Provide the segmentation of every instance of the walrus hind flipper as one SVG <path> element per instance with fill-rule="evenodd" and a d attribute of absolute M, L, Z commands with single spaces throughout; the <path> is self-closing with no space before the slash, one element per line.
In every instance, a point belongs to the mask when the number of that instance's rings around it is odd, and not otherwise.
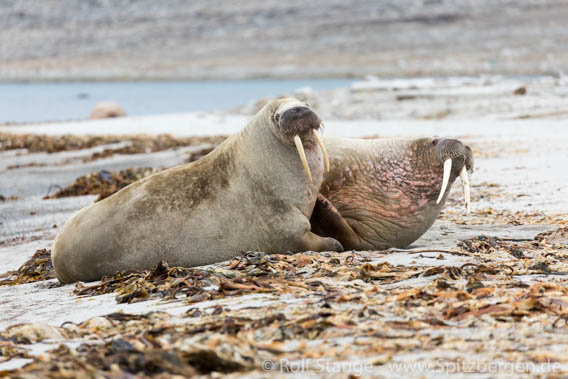
<path fill-rule="evenodd" d="M 312 232 L 323 237 L 331 237 L 339 241 L 346 250 L 358 249 L 360 243 L 360 239 L 338 211 L 329 200 L 319 193 L 310 220 Z"/>

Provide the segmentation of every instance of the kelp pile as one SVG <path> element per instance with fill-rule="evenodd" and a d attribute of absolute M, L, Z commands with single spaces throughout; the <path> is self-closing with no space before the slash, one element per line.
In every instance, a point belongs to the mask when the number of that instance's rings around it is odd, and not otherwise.
<path fill-rule="evenodd" d="M 508 210 L 501 210 L 490 208 L 479 210 L 474 210 L 467 217 L 461 209 L 457 210 L 451 209 L 444 210 L 440 216 L 439 220 L 446 220 L 458 225 L 511 225 L 513 226 L 526 225 L 547 224 L 560 226 L 567 225 L 568 221 L 565 215 L 559 214 L 545 214 L 540 211 L 520 211 L 512 212 Z"/>
<path fill-rule="evenodd" d="M 113 171 L 101 170 L 78 178 L 70 185 L 64 188 L 51 195 L 46 195 L 43 199 L 49 199 L 88 195 L 100 195 L 95 201 L 99 201 L 113 194 L 123 188 L 137 181 L 161 170 L 149 167 L 140 167 L 138 168 L 128 168 L 117 172 Z M 213 146 L 199 150 L 189 154 L 188 158 L 186 158 L 185 163 L 189 163 L 201 158 L 213 150 Z"/>
<path fill-rule="evenodd" d="M 149 167 L 140 167 L 136 168 L 130 168 L 118 171 L 101 170 L 78 178 L 70 185 L 64 188 L 61 188 L 53 194 L 46 195 L 43 199 L 51 199 L 75 196 L 92 195 L 100 195 L 95 201 L 100 201 L 132 183 L 161 170 Z M 212 151 L 225 137 L 201 137 L 177 140 L 167 135 L 162 135 L 152 138 L 138 138 L 134 144 L 115 149 L 105 149 L 103 152 L 95 153 L 90 157 L 83 159 L 89 161 L 118 154 L 133 154 L 158 151 L 171 148 L 174 149 L 181 146 L 193 145 L 199 142 L 207 141 L 214 143 L 195 151 L 188 152 L 188 156 L 185 160 L 185 164 L 198 160 Z"/>
<path fill-rule="evenodd" d="M 51 259 L 51 251 L 47 249 L 36 250 L 36 253 L 16 271 L 9 271 L 0 275 L 0 286 L 5 285 L 16 285 L 46 280 L 55 278 L 55 274 Z"/>
<path fill-rule="evenodd" d="M 31 153 L 38 153 L 40 152 L 51 153 L 86 149 L 94 147 L 122 142 L 128 144 L 118 148 L 109 148 L 100 152 L 95 153 L 90 157 L 84 160 L 89 161 L 109 157 L 115 154 L 134 154 L 154 152 L 189 146 L 195 146 L 203 144 L 208 144 L 217 145 L 224 140 L 227 136 L 174 137 L 168 134 L 153 136 L 146 135 L 122 136 L 104 135 L 106 136 L 85 136 L 69 135 L 55 136 L 28 134 L 22 134 L 0 133 L 0 151 L 20 149 L 26 149 Z"/>
<path fill-rule="evenodd" d="M 245 293 L 266 293 L 277 292 L 272 286 L 261 277 L 265 276 L 260 270 L 256 272 L 259 278 L 254 274 L 250 276 L 237 270 L 231 271 L 237 267 L 242 258 L 250 262 L 254 261 L 259 270 L 272 262 L 277 262 L 281 256 L 249 251 L 227 268 L 219 267 L 207 270 L 178 267 L 169 267 L 166 262 L 159 262 L 152 270 L 120 272 L 111 277 L 104 277 L 100 283 L 90 286 L 78 283 L 73 293 L 80 296 L 91 296 L 109 293 L 117 293 L 116 299 L 117 303 L 130 303 L 147 300 L 151 298 L 161 298 L 170 300 L 183 298 L 186 303 L 196 303 L 208 300 L 220 299 L 227 296 L 238 295 Z"/>
<path fill-rule="evenodd" d="M 28 134 L 22 134 L 0 133 L 0 151 L 4 151 L 20 149 L 25 149 L 31 153 L 37 153 L 41 152 L 52 153 L 64 151 L 68 151 L 85 149 L 107 144 L 117 143 L 121 141 L 121 137 L 113 136 L 77 136 L 73 135 L 55 136 Z"/>
<path fill-rule="evenodd" d="M 161 261 L 152 270 L 144 271 L 135 271 L 119 272 L 111 277 L 104 277 L 98 285 L 87 286 L 82 283 L 78 283 L 73 293 L 74 295 L 85 296 L 90 296 L 118 292 L 116 299 L 117 303 L 130 303 L 147 300 L 150 296 L 169 299 L 175 299 L 177 294 L 185 294 L 203 292 L 203 287 L 214 285 L 210 278 L 210 273 L 201 270 L 178 267 L 169 268 L 166 262 Z M 209 300 L 216 297 L 213 295 L 209 294 L 205 297 L 197 297 L 195 301 Z M 208 281 L 206 285 L 204 281 Z"/>
<path fill-rule="evenodd" d="M 79 177 L 70 185 L 61 189 L 52 195 L 47 195 L 42 199 L 51 199 L 75 196 L 92 195 L 100 195 L 95 201 L 100 201 L 132 183 L 161 170 L 148 167 L 140 168 L 129 168 L 118 172 L 103 170 Z"/>
<path fill-rule="evenodd" d="M 166 134 L 155 136 L 132 136 L 121 140 L 121 142 L 128 142 L 125 146 L 114 148 L 109 148 L 105 149 L 101 152 L 96 152 L 82 161 L 86 162 L 93 161 L 98 159 L 111 157 L 115 154 L 136 154 L 156 152 L 173 149 L 177 149 L 183 147 L 196 146 L 205 144 L 209 146 L 194 153 L 198 156 L 205 150 L 209 148 L 208 152 L 212 150 L 226 138 L 225 136 L 178 137 L 174 137 Z"/>
<path fill-rule="evenodd" d="M 542 233 L 530 240 L 510 240 L 485 235 L 464 241 L 454 250 L 426 250 L 370 252 L 274 254 L 247 252 L 230 262 L 192 269 L 171 267 L 162 262 L 150 270 L 119 273 L 92 285 L 77 284 L 73 293 L 83 297 L 115 292 L 117 302 L 124 303 L 152 300 L 187 308 L 180 317 L 157 311 L 143 315 L 115 314 L 94 318 L 81 324 L 68 323 L 49 331 L 49 335 L 60 335 L 54 348 L 9 375 L 44 375 L 48 374 L 97 376 L 144 375 L 182 375 L 207 374 L 215 371 L 240 375 L 244 372 L 266 374 L 266 370 L 291 371 L 289 362 L 324 359 L 328 362 L 364 362 L 366 371 L 358 374 L 388 374 L 397 360 L 448 364 L 476 359 L 480 362 L 547 363 L 551 374 L 563 375 L 560 364 L 568 365 L 566 352 L 568 332 L 568 228 L 560 228 L 553 232 Z M 48 333 L 42 324 L 23 324 L 0 333 L 0 340 L 11 344 L 7 354 L 26 354 L 26 341 L 37 341 L 38 330 Z M 403 264 L 387 263 L 392 253 L 410 258 Z M 70 343 L 78 338 L 82 341 L 80 347 Z M 316 366 L 304 367 L 316 374 Z"/>

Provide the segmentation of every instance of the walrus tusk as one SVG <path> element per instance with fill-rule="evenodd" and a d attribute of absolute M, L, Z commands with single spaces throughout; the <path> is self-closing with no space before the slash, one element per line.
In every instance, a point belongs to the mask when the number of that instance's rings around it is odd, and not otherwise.
<path fill-rule="evenodd" d="M 294 138 L 294 141 L 304 169 L 311 183 L 312 182 L 313 182 L 311 173 L 308 164 L 304 148 L 303 147 L 301 139 L 297 134 Z"/>
<path fill-rule="evenodd" d="M 444 167 L 443 178 L 442 187 L 438 198 L 435 204 L 439 204 L 443 197 L 448 185 L 449 181 L 452 164 L 452 158 L 448 159 L 444 162 Z"/>
<path fill-rule="evenodd" d="M 462 181 L 464 195 L 464 199 L 466 208 L 466 214 L 469 214 L 471 210 L 470 186 L 468 175 L 465 165 L 464 166 L 460 172 L 460 177 Z"/>
<path fill-rule="evenodd" d="M 330 165 L 328 155 L 324 144 L 321 138 L 317 133 L 318 132 L 314 132 L 314 136 L 316 140 L 322 151 L 324 157 L 325 171 L 328 172 L 330 171 Z"/>

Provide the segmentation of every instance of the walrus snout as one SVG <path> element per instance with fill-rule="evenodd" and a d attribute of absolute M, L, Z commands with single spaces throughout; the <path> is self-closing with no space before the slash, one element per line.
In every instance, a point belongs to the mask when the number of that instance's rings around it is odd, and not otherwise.
<path fill-rule="evenodd" d="M 319 129 L 321 125 L 321 121 L 317 114 L 308 107 L 306 106 L 298 106 L 284 110 L 281 114 L 277 114 L 278 119 L 278 124 L 283 134 L 289 136 L 294 136 L 298 135 L 305 136 L 313 130 Z"/>
<path fill-rule="evenodd" d="M 455 139 L 436 139 L 431 142 L 436 150 L 436 157 L 443 166 L 443 175 L 442 186 L 436 204 L 440 203 L 448 187 L 450 180 L 454 180 L 458 175 L 461 178 L 463 187 L 466 212 L 469 213 L 471 204 L 470 193 L 469 176 L 473 170 L 473 155 L 471 149 L 460 141 Z"/>
<path fill-rule="evenodd" d="M 470 174 L 473 170 L 473 155 L 471 149 L 460 141 L 456 139 L 434 139 L 431 144 L 435 146 L 437 158 L 441 165 L 448 159 L 452 159 L 452 174 L 457 177 L 464 166 Z"/>

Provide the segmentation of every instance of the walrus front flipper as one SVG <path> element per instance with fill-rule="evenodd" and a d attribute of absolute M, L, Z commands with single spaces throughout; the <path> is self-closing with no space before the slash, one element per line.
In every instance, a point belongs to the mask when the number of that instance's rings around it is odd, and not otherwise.
<path fill-rule="evenodd" d="M 340 242 L 346 250 L 357 249 L 360 245 L 360 239 L 338 211 L 329 200 L 319 193 L 310 220 L 312 232 L 323 237 L 332 237 Z"/>
<path fill-rule="evenodd" d="M 318 252 L 329 251 L 341 252 L 345 250 L 344 249 L 340 242 L 333 238 L 329 237 L 324 237 L 314 234 L 313 232 L 307 231 L 302 237 L 300 245 L 300 251 L 314 251 Z"/>

